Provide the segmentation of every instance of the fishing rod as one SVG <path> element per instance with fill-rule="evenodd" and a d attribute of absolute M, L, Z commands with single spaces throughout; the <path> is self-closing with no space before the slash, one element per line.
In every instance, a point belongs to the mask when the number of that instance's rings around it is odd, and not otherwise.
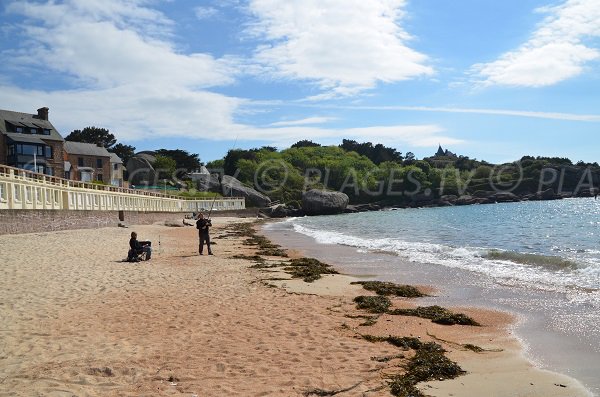
<path fill-rule="evenodd" d="M 211 216 L 213 209 L 218 193 L 219 192 L 215 192 L 209 213 L 207 219 L 207 221 L 210 221 Z M 230 151 L 235 149 L 236 144 L 237 146 L 238 135 L 240 134 L 236 134 L 235 138 L 234 143 Z M 220 185 L 222 184 L 222 180 L 221 178 L 217 178 L 219 179 L 219 183 Z M 230 193 L 232 193 L 233 189 L 230 189 Z"/>
<path fill-rule="evenodd" d="M 211 222 L 210 221 L 210 220 L 212 212 L 218 193 L 215 192 L 215 194 L 211 205 L 207 219 L 207 221 Z"/>

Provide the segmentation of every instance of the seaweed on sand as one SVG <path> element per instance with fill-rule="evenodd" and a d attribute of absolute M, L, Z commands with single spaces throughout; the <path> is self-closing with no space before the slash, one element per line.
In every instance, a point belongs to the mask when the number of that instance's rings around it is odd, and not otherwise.
<path fill-rule="evenodd" d="M 329 265 L 312 258 L 299 258 L 290 260 L 289 266 L 285 267 L 284 270 L 290 273 L 293 278 L 301 278 L 306 282 L 312 282 L 322 277 L 322 274 L 338 274 L 338 272 Z"/>
<path fill-rule="evenodd" d="M 257 254 L 261 255 L 286 257 L 288 256 L 285 250 L 281 249 L 279 245 L 273 243 L 265 237 L 256 233 L 254 226 L 255 222 L 251 223 L 241 223 L 233 224 L 227 227 L 227 236 L 245 237 L 244 245 L 257 246 L 259 249 Z"/>
<path fill-rule="evenodd" d="M 415 355 L 409 359 L 404 368 L 407 371 L 401 375 L 397 375 L 392 377 L 389 384 L 392 395 L 402 397 L 421 397 L 425 396 L 416 388 L 416 383 L 433 380 L 441 380 L 452 379 L 464 374 L 465 372 L 458 364 L 449 359 L 444 355 L 445 351 L 439 344 L 432 342 L 428 342 L 424 343 L 413 337 L 380 337 L 368 335 L 362 335 L 363 338 L 372 342 L 386 342 L 403 348 L 406 350 L 410 348 L 415 351 Z"/>
<path fill-rule="evenodd" d="M 414 309 L 395 309 L 388 312 L 389 314 L 394 315 L 415 316 L 432 320 L 432 322 L 444 325 L 456 325 L 454 324 L 465 325 L 479 326 L 481 325 L 467 315 L 460 313 L 454 313 L 446 309 L 439 306 L 428 306 L 426 307 L 418 307 Z"/>
<path fill-rule="evenodd" d="M 354 298 L 354 302 L 357 304 L 357 308 L 360 309 L 366 310 L 371 313 L 386 313 L 391 305 L 390 299 L 384 296 L 358 296 Z"/>
<path fill-rule="evenodd" d="M 256 253 L 260 255 L 271 256 L 288 257 L 288 254 L 283 249 L 276 247 L 261 248 L 258 252 Z"/>
<path fill-rule="evenodd" d="M 265 261 L 265 259 L 258 255 L 249 255 L 241 254 L 237 254 L 233 256 L 230 258 L 237 259 L 241 259 L 253 261 L 263 264 Z"/>
<path fill-rule="evenodd" d="M 416 383 L 434 380 L 442 380 L 453 379 L 466 373 L 458 364 L 449 359 L 438 349 L 422 349 L 417 349 L 415 354 L 409 361 L 405 367 L 406 373 L 392 378 L 389 385 L 392 395 L 402 397 L 407 397 L 424 396 L 416 387 Z"/>
<path fill-rule="evenodd" d="M 280 267 L 285 266 L 285 263 L 270 263 L 268 264 L 264 262 L 264 260 L 262 257 L 263 261 L 250 266 L 250 268 L 255 269 L 265 269 L 276 268 Z"/>
<path fill-rule="evenodd" d="M 357 281 L 350 284 L 357 284 L 362 285 L 364 289 L 375 292 L 377 295 L 390 296 L 390 295 L 394 296 L 411 298 L 428 296 L 423 293 L 413 286 L 396 284 L 391 282 L 375 281 Z"/>

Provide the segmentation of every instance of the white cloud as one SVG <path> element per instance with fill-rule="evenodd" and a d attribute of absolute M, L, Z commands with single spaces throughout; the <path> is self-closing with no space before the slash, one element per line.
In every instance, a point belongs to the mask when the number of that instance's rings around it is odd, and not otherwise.
<path fill-rule="evenodd" d="M 600 51 L 585 44 L 586 39 L 600 37 L 600 2 L 596 0 L 569 0 L 559 6 L 542 8 L 537 11 L 549 14 L 539 26 L 528 41 L 515 50 L 503 54 L 500 58 L 493 62 L 477 64 L 472 67 L 471 71 L 483 85 L 501 85 L 535 87 L 549 86 L 581 74 L 584 70 L 587 63 L 600 58 Z"/>
<path fill-rule="evenodd" d="M 320 117 L 311 117 L 305 118 L 298 120 L 289 120 L 271 123 L 270 126 L 276 127 L 289 126 L 307 125 L 314 124 L 321 124 L 336 120 L 336 118 L 330 117 Z"/>
<path fill-rule="evenodd" d="M 11 109 L 34 113 L 38 107 L 46 106 L 50 107 L 50 119 L 63 135 L 90 125 L 107 128 L 120 139 L 130 143 L 161 137 L 179 137 L 196 138 L 216 141 L 239 140 L 258 140 L 284 148 L 301 139 L 339 141 L 340 137 L 380 143 L 396 147 L 434 147 L 438 145 L 454 145 L 464 141 L 447 136 L 443 128 L 435 124 L 376 126 L 353 128 L 325 128 L 309 126 L 310 122 L 326 122 L 328 118 L 310 118 L 296 121 L 295 125 L 278 124 L 265 128 L 235 123 L 234 116 L 245 101 L 211 93 L 182 91 L 158 94 L 154 92 L 133 91 L 126 87 L 99 90 L 49 92 L 26 90 L 9 86 L 0 86 L 0 103 L 11 103 Z"/>
<path fill-rule="evenodd" d="M 24 29 L 29 44 L 17 50 L 8 59 L 17 64 L 37 67 L 41 70 L 51 69 L 55 72 L 69 75 L 80 85 L 105 89 L 124 85 L 139 86 L 153 85 L 159 91 L 173 86 L 195 88 L 232 83 L 233 68 L 229 59 L 216 59 L 206 54 L 180 54 L 168 40 L 170 21 L 159 12 L 136 5 L 144 1 L 121 2 L 113 0 L 70 0 L 63 4 L 49 3 L 42 4 L 25 2 L 10 3 L 8 11 L 21 14 L 31 19 Z"/>
<path fill-rule="evenodd" d="M 424 125 L 406 125 L 376 126 L 353 128 L 322 128 L 302 126 L 293 126 L 277 128 L 263 128 L 259 129 L 247 126 L 237 131 L 243 139 L 263 140 L 279 147 L 287 147 L 300 139 L 314 140 L 319 142 L 328 141 L 338 142 L 342 137 L 363 142 L 368 141 L 379 143 L 399 148 L 408 146 L 415 147 L 436 147 L 440 143 L 444 145 L 449 145 L 465 143 L 461 140 L 446 136 L 442 127 L 431 124 Z"/>
<path fill-rule="evenodd" d="M 386 106 L 350 106 L 328 105 L 321 105 L 320 108 L 331 109 L 370 110 L 409 111 L 434 112 L 451 113 L 467 113 L 493 115 L 523 117 L 571 121 L 594 122 L 600 122 L 600 114 L 582 114 L 555 112 L 548 112 L 526 111 L 506 109 L 467 108 L 441 107 L 413 106 L 398 106 L 394 105 Z"/>
<path fill-rule="evenodd" d="M 34 113 L 38 107 L 49 106 L 51 122 L 65 135 L 76 129 L 92 125 L 107 128 L 121 141 L 128 143 L 156 138 L 173 137 L 199 138 L 211 140 L 260 140 L 281 146 L 290 144 L 300 139 L 322 139 L 339 140 L 341 136 L 363 141 L 367 140 L 391 145 L 434 146 L 438 143 L 452 144 L 460 141 L 445 136 L 443 129 L 435 125 L 419 125 L 375 126 L 363 128 L 323 128 L 314 125 L 335 120 L 328 117 L 309 117 L 299 120 L 283 121 L 264 128 L 238 123 L 235 118 L 246 110 L 249 101 L 207 91 L 206 87 L 214 87 L 234 82 L 233 61 L 226 58 L 218 59 L 206 54 L 186 54 L 179 51 L 171 40 L 173 23 L 161 13 L 146 7 L 147 0 L 131 0 L 124 2 L 113 0 L 68 0 L 61 3 L 50 1 L 46 3 L 19 1 L 8 5 L 9 12 L 24 17 L 20 22 L 25 37 L 6 59 L 21 67 L 31 68 L 45 76 L 60 79 L 67 77 L 73 80 L 73 88 L 42 90 L 19 87 L 7 80 L 0 81 L 0 104 L 9 109 Z M 431 70 L 417 62 L 425 58 L 402 46 L 405 35 L 393 22 L 398 15 L 398 1 L 384 2 L 380 0 L 376 15 L 367 15 L 366 39 L 376 48 L 379 41 L 383 47 L 369 52 L 365 42 L 359 43 L 354 55 L 344 61 L 357 60 L 356 70 L 349 69 L 339 80 L 333 77 L 344 62 L 323 68 L 325 74 L 314 75 L 323 85 L 339 92 L 357 90 L 380 81 L 393 80 L 412 76 L 405 63 L 399 62 L 397 71 L 392 71 L 392 63 L 398 61 L 399 52 L 405 51 L 417 74 Z M 378 58 L 367 65 L 361 65 L 360 50 Z M 379 65 L 386 50 L 391 50 L 390 59 Z M 335 34 L 329 34 L 329 42 L 341 34 L 339 25 Z M 336 62 L 334 58 L 320 58 L 321 63 Z M 327 51 L 326 47 L 316 46 L 309 51 Z M 372 28 L 375 23 L 382 23 L 379 30 Z M 322 19 L 320 29 L 325 27 Z M 350 6 L 341 9 L 351 10 Z"/>
<path fill-rule="evenodd" d="M 197 18 L 201 20 L 211 18 L 217 15 L 218 15 L 219 11 L 216 8 L 212 7 L 206 7 L 200 6 L 193 9 Z"/>
<path fill-rule="evenodd" d="M 258 20 L 249 31 L 266 42 L 256 50 L 255 58 L 263 67 L 263 72 L 276 78 L 313 81 L 328 94 L 314 99 L 321 99 L 332 96 L 352 96 L 381 82 L 395 82 L 433 74 L 433 69 L 427 65 L 428 60 L 426 56 L 410 48 L 405 44 L 412 38 L 399 26 L 406 0 L 250 0 L 249 9 Z"/>

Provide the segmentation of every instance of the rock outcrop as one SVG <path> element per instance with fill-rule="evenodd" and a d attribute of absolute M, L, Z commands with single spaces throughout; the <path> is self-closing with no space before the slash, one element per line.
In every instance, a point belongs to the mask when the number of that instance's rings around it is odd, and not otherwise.
<path fill-rule="evenodd" d="M 205 175 L 198 176 L 193 179 L 196 185 L 196 189 L 199 191 L 215 192 L 222 193 L 221 185 L 218 174 L 203 174 Z"/>
<path fill-rule="evenodd" d="M 261 213 L 266 216 L 272 218 L 296 217 L 304 215 L 304 212 L 300 209 L 295 208 L 284 204 L 278 204 L 273 206 L 261 209 Z"/>
<path fill-rule="evenodd" d="M 303 193 L 302 199 L 302 207 L 306 215 L 326 215 L 343 213 L 348 205 L 349 199 L 345 193 L 313 189 Z"/>
<path fill-rule="evenodd" d="M 226 197 L 234 196 L 235 197 L 245 197 L 250 204 L 256 207 L 268 207 L 271 203 L 271 199 L 267 196 L 250 187 L 245 186 L 238 180 L 232 176 L 224 175 L 221 181 L 221 193 Z"/>
<path fill-rule="evenodd" d="M 157 175 L 152 165 L 155 161 L 155 157 L 147 153 L 139 153 L 129 159 L 126 166 L 129 176 L 129 183 L 132 185 L 155 185 L 156 183 Z"/>

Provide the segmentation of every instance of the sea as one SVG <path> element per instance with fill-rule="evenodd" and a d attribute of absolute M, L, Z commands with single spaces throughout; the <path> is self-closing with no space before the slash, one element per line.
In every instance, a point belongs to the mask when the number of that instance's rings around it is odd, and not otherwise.
<path fill-rule="evenodd" d="M 513 312 L 519 320 L 512 331 L 523 343 L 526 355 L 539 367 L 570 375 L 585 385 L 594 396 L 600 396 L 600 201 L 593 198 L 574 199 L 415 209 L 403 209 L 324 216 L 293 218 L 267 225 L 264 231 L 270 239 L 289 248 L 300 249 L 306 254 L 328 262 L 344 273 L 365 276 L 378 280 L 412 284 L 431 285 L 439 289 L 435 297 L 426 298 L 418 303 L 489 308 Z"/>

